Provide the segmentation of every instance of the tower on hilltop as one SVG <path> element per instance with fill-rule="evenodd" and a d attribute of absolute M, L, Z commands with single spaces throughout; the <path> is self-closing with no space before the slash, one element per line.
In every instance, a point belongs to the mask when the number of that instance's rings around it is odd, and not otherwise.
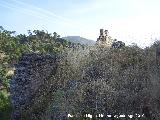
<path fill-rule="evenodd" d="M 109 30 L 106 30 L 100 29 L 100 35 L 98 39 L 97 37 L 97 41 L 96 41 L 99 46 L 104 47 L 111 47 L 112 45 L 113 40 L 111 38 L 108 34 L 109 34 L 108 31 Z"/>

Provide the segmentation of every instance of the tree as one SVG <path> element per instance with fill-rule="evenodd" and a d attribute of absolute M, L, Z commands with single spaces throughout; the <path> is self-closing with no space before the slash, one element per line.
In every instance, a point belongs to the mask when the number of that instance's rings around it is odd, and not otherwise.
<path fill-rule="evenodd" d="M 121 48 L 125 46 L 125 43 L 124 42 L 115 40 L 112 45 L 112 48 Z"/>

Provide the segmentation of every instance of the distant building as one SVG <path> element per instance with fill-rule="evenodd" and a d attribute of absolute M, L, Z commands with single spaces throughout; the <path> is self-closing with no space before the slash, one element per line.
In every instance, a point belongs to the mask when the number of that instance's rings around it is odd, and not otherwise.
<path fill-rule="evenodd" d="M 99 39 L 98 37 L 96 42 L 97 44 L 98 45 L 102 47 L 111 47 L 113 42 L 113 38 L 112 40 L 111 38 L 108 34 L 108 30 L 106 30 L 100 29 L 100 34 Z"/>

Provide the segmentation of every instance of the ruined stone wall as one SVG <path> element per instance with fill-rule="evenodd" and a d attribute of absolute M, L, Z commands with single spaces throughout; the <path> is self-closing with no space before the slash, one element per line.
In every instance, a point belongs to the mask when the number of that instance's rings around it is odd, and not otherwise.
<path fill-rule="evenodd" d="M 108 30 L 105 30 L 105 31 L 102 29 L 100 29 L 100 35 L 97 39 L 97 44 L 102 47 L 111 47 L 113 41 L 109 35 L 108 34 Z"/>
<path fill-rule="evenodd" d="M 12 120 L 24 119 L 39 119 L 37 116 L 34 118 L 34 115 L 32 115 L 34 107 L 34 105 L 36 110 L 37 108 L 35 107 L 39 106 L 39 108 L 43 109 L 47 106 L 44 105 L 47 105 L 46 100 L 47 96 L 45 96 L 51 89 L 51 87 L 52 87 L 50 83 L 49 78 L 50 77 L 56 73 L 57 64 L 56 63 L 56 59 L 57 59 L 56 55 L 48 55 L 38 54 L 32 53 L 34 54 L 24 54 L 20 59 L 17 65 L 16 66 L 15 74 L 12 80 L 11 79 L 10 87 L 11 97 L 13 108 Z M 45 100 L 43 97 L 42 96 L 46 97 L 45 98 Z"/>

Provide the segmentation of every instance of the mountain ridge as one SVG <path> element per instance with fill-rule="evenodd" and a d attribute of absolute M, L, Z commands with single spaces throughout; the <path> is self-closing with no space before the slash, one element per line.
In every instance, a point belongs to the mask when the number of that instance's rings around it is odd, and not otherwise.
<path fill-rule="evenodd" d="M 83 44 L 88 45 L 93 45 L 97 42 L 96 41 L 89 39 L 79 36 L 67 36 L 65 37 L 61 37 L 64 39 L 70 42 Z"/>

